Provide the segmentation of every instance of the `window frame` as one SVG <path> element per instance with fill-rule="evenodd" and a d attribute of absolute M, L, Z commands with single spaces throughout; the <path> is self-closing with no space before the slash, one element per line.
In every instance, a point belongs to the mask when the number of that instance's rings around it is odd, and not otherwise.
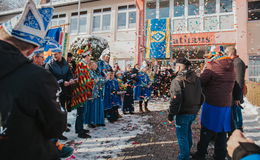
<path fill-rule="evenodd" d="M 230 31 L 234 31 L 236 30 L 235 25 L 233 28 L 227 29 L 221 29 L 220 26 L 220 20 L 221 16 L 227 16 L 232 15 L 234 18 L 234 26 L 236 23 L 236 18 L 235 14 L 236 2 L 235 0 L 232 1 L 232 12 L 227 12 L 221 13 L 220 10 L 220 0 L 216 0 L 216 13 L 212 14 L 205 14 L 205 7 L 204 0 L 199 0 L 199 15 L 195 15 L 189 16 L 188 13 L 188 0 L 184 0 L 184 16 L 176 17 L 174 17 L 174 4 L 175 0 L 169 0 L 170 4 L 170 17 L 169 17 L 171 20 L 171 33 L 175 34 L 184 33 L 198 33 L 211 32 Z M 216 16 L 218 21 L 217 29 L 213 30 L 205 30 L 204 23 L 204 18 L 212 17 Z M 199 18 L 200 20 L 200 31 L 192 32 L 194 31 L 188 31 L 188 20 L 193 18 Z M 184 23 L 185 28 L 182 32 L 178 31 L 174 31 L 174 20 L 185 20 L 185 25 Z M 160 19 L 159 18 L 159 0 L 156 0 L 156 18 Z M 146 10 L 145 11 L 145 17 L 144 15 L 145 21 L 147 21 L 146 16 Z M 147 2 L 146 0 L 145 3 L 145 8 L 146 8 Z"/>
<path fill-rule="evenodd" d="M 130 19 L 129 15 L 131 15 L 128 13 L 133 12 L 135 12 L 136 14 L 136 22 L 137 20 L 137 13 L 136 4 L 132 3 L 128 3 L 126 4 L 121 4 L 117 5 L 117 12 L 116 20 L 117 24 L 116 22 L 116 27 L 117 31 L 122 31 L 131 30 L 135 30 L 136 28 L 136 24 L 138 23 L 135 23 L 135 27 L 129 27 L 129 17 Z M 119 13 L 126 13 L 126 24 L 125 28 L 118 28 L 118 17 Z M 125 10 L 119 10 L 118 8 L 121 6 L 127 6 L 127 9 Z M 130 8 L 128 7 L 132 5 L 135 5 L 136 7 L 134 8 Z"/>
<path fill-rule="evenodd" d="M 260 17 L 259 19 L 249 20 L 249 12 L 252 11 L 258 11 L 260 14 L 260 8 L 258 9 L 249 9 L 249 7 L 248 8 L 248 20 L 246 20 L 250 23 L 259 22 L 260 21 Z M 248 7 L 249 5 L 249 3 L 260 2 L 260 1 L 248 1 L 247 4 L 248 2 Z"/>
<path fill-rule="evenodd" d="M 70 24 L 69 31 L 71 35 L 79 35 L 86 34 L 87 32 L 87 27 L 85 32 L 79 32 L 80 28 L 80 24 L 79 20 L 81 17 L 85 17 L 86 19 L 86 28 L 88 24 L 87 23 L 88 12 L 89 11 L 85 9 L 81 9 L 79 13 L 80 15 L 78 15 L 78 11 L 77 10 L 69 12 L 70 16 L 70 22 L 71 24 L 71 19 L 73 18 L 77 19 L 77 28 L 75 33 L 72 33 L 71 30 L 71 26 Z M 86 14 L 83 14 L 81 15 L 81 12 L 87 12 Z M 72 16 L 73 13 L 77 13 L 77 15 L 74 15 Z"/>
<path fill-rule="evenodd" d="M 91 20 L 92 24 L 91 28 L 91 32 L 96 33 L 110 32 L 112 29 L 112 13 L 113 7 L 111 6 L 102 6 L 104 7 L 93 8 L 92 11 L 92 18 Z M 103 30 L 103 16 L 105 15 L 110 15 L 110 29 L 108 30 Z M 99 30 L 95 31 L 93 29 L 94 16 L 100 16 L 100 23 Z M 103 9 L 107 9 L 108 8 L 112 9 L 108 12 L 104 12 Z M 94 10 L 98 10 L 101 9 L 101 12 L 97 13 L 94 13 Z"/>
<path fill-rule="evenodd" d="M 54 16 L 59 16 L 57 18 L 53 19 L 52 17 L 51 22 L 50 28 L 51 27 L 60 26 L 59 23 L 62 19 L 63 20 L 66 22 L 63 24 L 61 25 L 63 25 L 67 23 L 67 13 L 65 12 L 58 12 L 53 15 Z M 54 21 L 57 22 L 57 25 L 53 26 L 55 25 L 52 25 L 52 22 Z M 64 15 L 65 13 L 65 17 L 61 17 L 60 19 L 60 15 Z"/>

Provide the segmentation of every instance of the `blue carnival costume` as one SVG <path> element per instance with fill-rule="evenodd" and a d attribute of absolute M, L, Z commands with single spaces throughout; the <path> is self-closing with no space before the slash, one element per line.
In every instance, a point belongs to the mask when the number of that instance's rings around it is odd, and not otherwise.
<path fill-rule="evenodd" d="M 112 79 L 114 80 L 107 80 L 105 86 L 104 106 L 105 110 L 106 118 L 111 122 L 113 122 L 117 120 L 118 118 L 118 107 L 122 105 L 121 99 L 119 95 L 117 95 L 117 91 L 119 91 L 119 87 L 118 83 L 116 79 Z"/>
<path fill-rule="evenodd" d="M 104 117 L 104 104 L 103 100 L 104 96 L 104 89 L 103 89 L 105 82 L 104 78 L 101 75 L 98 71 L 96 71 L 90 70 L 90 76 L 94 81 L 94 83 L 92 93 L 92 97 L 91 99 L 87 101 L 87 105 L 84 116 L 84 123 L 89 124 L 97 125 L 101 125 L 105 124 Z"/>
<path fill-rule="evenodd" d="M 143 101 L 144 99 L 149 100 L 151 95 L 151 91 L 149 86 L 150 84 L 150 79 L 147 73 L 143 72 L 139 72 L 137 78 L 138 76 L 138 80 L 135 84 L 134 95 L 134 99 L 139 101 Z"/>
<path fill-rule="evenodd" d="M 98 66 L 98 69 L 102 76 L 105 77 L 106 77 L 107 73 L 108 72 L 113 70 L 111 66 L 109 65 L 110 64 L 102 60 L 101 60 L 97 62 Z"/>

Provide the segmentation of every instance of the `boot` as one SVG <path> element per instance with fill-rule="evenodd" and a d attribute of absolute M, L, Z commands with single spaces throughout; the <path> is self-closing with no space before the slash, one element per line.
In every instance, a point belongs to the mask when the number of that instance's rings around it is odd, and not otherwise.
<path fill-rule="evenodd" d="M 143 109 L 142 108 L 142 101 L 139 101 L 139 109 L 140 113 L 144 113 Z"/>
<path fill-rule="evenodd" d="M 146 107 L 148 106 L 148 102 L 143 103 L 145 104 L 145 112 L 150 112 L 150 110 Z"/>

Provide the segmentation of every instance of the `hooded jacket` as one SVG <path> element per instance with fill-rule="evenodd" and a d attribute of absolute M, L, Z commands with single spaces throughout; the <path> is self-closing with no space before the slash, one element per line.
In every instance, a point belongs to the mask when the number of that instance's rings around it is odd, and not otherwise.
<path fill-rule="evenodd" d="M 206 67 L 200 77 L 202 84 L 203 89 L 206 99 L 206 103 L 216 106 L 221 107 L 231 106 L 232 102 L 232 94 L 233 88 L 235 84 L 235 76 L 233 60 L 228 57 L 224 57 L 224 58 L 217 59 L 213 61 L 206 64 Z"/>
<path fill-rule="evenodd" d="M 186 70 L 178 73 L 176 78 L 172 80 L 170 91 L 171 96 L 170 109 L 170 114 L 174 115 L 179 114 L 177 115 L 184 114 L 197 114 L 200 109 L 201 103 L 201 96 L 202 92 L 201 85 L 199 78 L 200 77 L 197 77 L 195 72 L 190 70 Z"/>
<path fill-rule="evenodd" d="M 54 160 L 59 159 L 57 150 L 51 139 L 59 137 L 66 128 L 66 114 L 60 110 L 57 94 L 58 86 L 56 80 L 51 73 L 44 69 L 31 63 L 27 58 L 23 56 L 17 48 L 10 44 L 4 41 L 0 41 L 0 107 L 1 127 L 6 131 L 0 134 L 0 159 L 7 160 Z"/>

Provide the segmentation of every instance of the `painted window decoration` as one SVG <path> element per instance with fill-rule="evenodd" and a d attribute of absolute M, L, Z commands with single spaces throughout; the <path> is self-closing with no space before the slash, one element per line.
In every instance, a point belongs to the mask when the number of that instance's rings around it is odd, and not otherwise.
<path fill-rule="evenodd" d="M 188 0 L 188 15 L 190 16 L 199 15 L 199 0 Z"/>
<path fill-rule="evenodd" d="M 174 3 L 174 17 L 180 17 L 184 16 L 185 10 L 185 0 L 175 0 Z"/>
<path fill-rule="evenodd" d="M 93 10 L 93 23 L 92 30 L 93 32 L 102 31 L 107 31 L 111 30 L 111 9 L 109 6 L 108 8 L 96 9 Z"/>
<path fill-rule="evenodd" d="M 205 0 L 204 3 L 204 14 L 215 14 L 216 12 L 216 0 Z"/>
<path fill-rule="evenodd" d="M 249 80 L 256 82 L 260 82 L 260 56 L 249 56 L 249 69 L 248 67 L 249 73 Z"/>
<path fill-rule="evenodd" d="M 228 12 L 232 12 L 233 10 L 233 5 L 232 7 L 233 3 L 233 0 L 220 0 L 220 12 L 223 13 Z"/>
<path fill-rule="evenodd" d="M 176 32 L 181 33 L 186 32 L 186 28 L 185 30 L 186 26 L 185 28 L 186 24 L 185 22 L 187 21 L 184 19 L 175 19 L 177 20 L 173 20 L 173 32 Z"/>
<path fill-rule="evenodd" d="M 118 29 L 122 29 L 135 28 L 136 24 L 136 6 L 134 5 L 127 5 L 123 6 L 119 6 L 118 9 L 117 26 Z"/>
<path fill-rule="evenodd" d="M 146 3 L 146 19 L 152 19 L 156 18 L 156 0 L 147 0 Z"/>
<path fill-rule="evenodd" d="M 234 15 L 222 15 L 224 16 L 220 16 L 220 28 L 221 30 L 234 29 Z"/>
<path fill-rule="evenodd" d="M 161 18 L 168 18 L 169 17 L 170 7 L 169 9 L 170 5 L 169 7 L 170 3 L 169 5 L 169 0 L 160 0 L 159 3 L 159 9 L 160 7 L 159 12 L 160 15 L 158 16 Z"/>
<path fill-rule="evenodd" d="M 216 16 L 211 16 L 207 17 L 204 17 L 204 31 L 208 32 L 217 30 L 218 28 L 219 20 L 218 22 L 218 17 Z"/>
<path fill-rule="evenodd" d="M 201 31 L 201 25 L 200 18 L 189 18 L 188 21 L 188 31 L 191 32 L 195 32 L 193 33 L 200 31 Z"/>
<path fill-rule="evenodd" d="M 260 1 L 255 1 L 251 2 L 248 2 L 248 21 L 251 21 L 260 20 Z"/>

